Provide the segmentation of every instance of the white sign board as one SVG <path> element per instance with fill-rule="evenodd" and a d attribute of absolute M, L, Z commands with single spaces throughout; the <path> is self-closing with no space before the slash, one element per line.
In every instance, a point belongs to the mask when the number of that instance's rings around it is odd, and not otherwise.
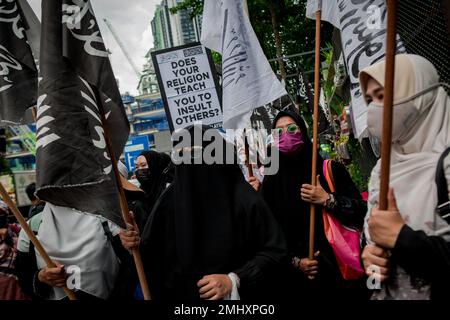
<path fill-rule="evenodd" d="M 222 123 L 222 115 L 221 100 L 218 89 L 218 83 L 210 51 L 198 43 L 185 46 L 177 47 L 159 51 L 153 52 L 152 57 L 158 79 L 159 85 L 171 131 L 187 127 L 195 123 L 199 123 L 216 128 L 221 127 Z"/>

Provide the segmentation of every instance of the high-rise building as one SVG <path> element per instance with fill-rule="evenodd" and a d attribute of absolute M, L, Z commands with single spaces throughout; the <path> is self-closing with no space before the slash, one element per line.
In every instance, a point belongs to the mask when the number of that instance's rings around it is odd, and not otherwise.
<path fill-rule="evenodd" d="M 189 12 L 186 10 L 181 10 L 174 14 L 171 14 L 171 21 L 172 33 L 174 42 L 174 46 L 182 45 L 194 42 L 197 40 L 195 34 L 193 23 L 189 16 Z M 169 8 L 175 7 L 181 0 L 167 0 Z"/>
<path fill-rule="evenodd" d="M 196 39 L 196 41 L 200 41 L 201 36 L 202 20 L 202 15 L 197 15 L 197 16 L 193 18 L 193 23 Z"/>
<path fill-rule="evenodd" d="M 161 5 L 157 5 L 155 11 L 154 17 L 151 21 L 151 25 L 153 37 L 153 44 L 155 49 L 158 50 L 164 48 L 164 42 L 162 29 L 162 25 L 161 16 L 162 12 Z"/>
<path fill-rule="evenodd" d="M 154 40 L 154 49 L 158 50 L 175 46 L 174 45 L 171 21 L 171 14 L 169 10 L 168 2 L 167 0 L 163 0 L 160 5 L 157 5 L 154 16 L 151 22 L 152 32 Z"/>
<path fill-rule="evenodd" d="M 170 8 L 175 6 L 182 0 L 162 0 L 160 4 L 156 7 L 155 14 L 151 22 L 152 31 L 154 40 L 154 49 L 157 50 L 178 46 L 194 42 L 199 41 L 200 33 L 199 24 L 197 19 L 191 19 L 187 10 L 182 10 L 174 14 L 170 13 Z"/>
<path fill-rule="evenodd" d="M 187 10 L 183 10 L 179 12 L 180 21 L 182 38 L 182 44 L 186 44 L 198 41 L 196 35 L 193 21 L 190 17 L 190 15 L 188 11 Z"/>

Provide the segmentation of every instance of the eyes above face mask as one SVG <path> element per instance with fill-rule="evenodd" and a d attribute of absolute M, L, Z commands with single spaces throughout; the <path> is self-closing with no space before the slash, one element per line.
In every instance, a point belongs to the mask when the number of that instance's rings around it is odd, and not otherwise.
<path fill-rule="evenodd" d="M 397 142 L 403 138 L 418 118 L 419 112 L 414 105 L 412 101 L 409 101 L 394 105 L 393 109 L 392 130 L 392 142 Z M 368 131 L 374 136 L 381 139 L 383 127 L 383 106 L 372 102 L 368 105 L 367 120 Z"/>
<path fill-rule="evenodd" d="M 418 92 L 412 96 L 401 100 L 393 105 L 392 133 L 392 137 L 391 141 L 394 143 L 399 142 L 406 137 L 416 123 L 421 117 L 422 114 L 429 109 L 426 107 L 422 107 L 419 111 L 414 103 L 415 99 L 439 87 L 440 83 L 436 83 Z M 383 117 L 383 105 L 372 102 L 368 105 L 367 116 L 367 123 L 368 129 L 371 134 L 379 139 L 382 137 Z"/>

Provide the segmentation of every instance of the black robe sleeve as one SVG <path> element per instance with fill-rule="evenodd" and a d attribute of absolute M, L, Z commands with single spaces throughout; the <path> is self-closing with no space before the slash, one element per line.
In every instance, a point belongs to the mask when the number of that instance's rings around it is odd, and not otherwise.
<path fill-rule="evenodd" d="M 114 288 L 109 297 L 108 300 L 114 300 L 129 301 L 133 300 L 134 293 L 138 280 L 136 269 L 134 263 L 132 254 L 123 247 L 119 235 L 113 237 L 111 241 L 114 251 L 120 262 L 119 274 L 116 280 Z"/>
<path fill-rule="evenodd" d="M 287 252 L 285 239 L 281 230 L 265 202 L 261 199 L 253 205 L 252 212 L 246 221 L 247 227 L 247 233 L 245 238 L 247 238 L 247 247 L 254 251 L 252 257 L 234 271 L 240 279 L 241 288 L 248 286 L 254 286 L 274 269 L 280 261 L 286 258 Z"/>
<path fill-rule="evenodd" d="M 142 232 L 144 228 L 150 213 L 149 210 L 141 200 L 136 200 L 129 203 L 129 208 L 132 212 L 133 211 L 136 223 L 140 231 Z"/>
<path fill-rule="evenodd" d="M 44 299 L 48 297 L 50 293 L 51 287 L 43 283 L 38 280 L 38 274 L 39 270 L 37 266 L 34 250 L 31 250 L 31 252 L 24 252 L 18 251 L 17 253 L 15 270 L 21 287 L 24 292 L 34 300 L 39 300 Z"/>
<path fill-rule="evenodd" d="M 33 265 L 32 258 L 29 253 L 18 251 L 17 253 L 15 270 L 19 281 L 20 286 L 26 295 L 32 297 L 34 296 L 33 285 L 33 281 L 34 275 L 38 268 L 33 268 L 32 263 Z"/>
<path fill-rule="evenodd" d="M 406 225 L 401 229 L 394 248 L 392 252 L 396 262 L 409 274 L 430 281 L 432 284 L 438 282 L 442 284 L 447 283 L 447 289 L 450 284 L 450 243 L 445 241 L 442 237 L 436 236 L 428 236 L 422 231 L 415 231 Z"/>
<path fill-rule="evenodd" d="M 333 193 L 337 203 L 329 212 L 335 216 L 341 223 L 347 226 L 352 226 L 361 229 L 364 223 L 364 219 L 367 212 L 367 203 L 362 198 L 357 188 L 345 167 L 341 164 L 336 162 L 332 162 L 332 168 L 336 191 L 337 192 Z"/>

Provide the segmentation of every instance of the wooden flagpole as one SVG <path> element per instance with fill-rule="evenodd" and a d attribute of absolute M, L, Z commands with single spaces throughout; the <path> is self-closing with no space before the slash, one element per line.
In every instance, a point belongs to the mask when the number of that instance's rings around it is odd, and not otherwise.
<path fill-rule="evenodd" d="M 111 137 L 108 125 L 106 120 L 104 106 L 98 88 L 93 87 L 98 104 L 101 118 L 102 124 L 104 131 L 107 148 L 111 160 L 117 188 L 119 193 L 120 203 L 123 218 L 126 223 L 133 224 L 128 205 L 120 178 L 120 176 L 117 165 L 117 160 L 114 153 L 111 142 Z M 139 280 L 144 297 L 145 300 L 151 300 L 151 296 L 147 281 L 144 270 L 141 256 L 139 248 L 134 248 L 132 252 Z"/>
<path fill-rule="evenodd" d="M 318 9 L 316 13 L 316 17 L 315 58 L 315 69 L 314 92 L 314 105 L 313 128 L 313 142 L 312 159 L 311 182 L 313 186 L 317 186 L 316 172 L 317 174 L 317 156 L 318 142 L 317 144 L 318 136 L 318 121 L 320 89 L 320 54 L 321 32 L 321 12 L 322 4 L 320 0 L 318 2 Z M 309 259 L 314 259 L 314 249 L 315 227 L 315 216 L 316 210 L 315 205 L 311 202 L 310 211 L 310 222 L 309 245 Z"/>
<path fill-rule="evenodd" d="M 31 110 L 32 114 L 33 120 L 35 123 L 37 120 L 37 106 L 34 106 L 34 108 L 33 106 Z"/>
<path fill-rule="evenodd" d="M 24 231 L 39 253 L 44 260 L 48 268 L 55 268 L 57 267 L 51 259 L 35 235 L 22 215 L 14 203 L 5 189 L 2 183 L 0 181 L 0 194 L 4 201 L 8 206 L 11 210 Z M 65 286 L 62 288 L 70 300 L 77 300 L 77 299 L 73 291 L 72 291 Z"/>
<path fill-rule="evenodd" d="M 250 157 L 249 146 L 246 133 L 246 130 L 244 130 L 244 145 L 245 151 L 246 163 L 245 163 L 248 170 L 249 177 L 254 177 L 252 164 L 250 162 Z"/>
<path fill-rule="evenodd" d="M 388 0 L 387 17 L 387 30 L 386 59 L 384 98 L 383 123 L 383 128 L 381 148 L 381 170 L 380 183 L 379 206 L 379 210 L 387 210 L 388 207 L 387 196 L 389 188 L 390 166 L 391 150 L 393 105 L 394 93 L 395 62 L 396 46 L 396 24 L 397 2 L 396 0 Z"/>

